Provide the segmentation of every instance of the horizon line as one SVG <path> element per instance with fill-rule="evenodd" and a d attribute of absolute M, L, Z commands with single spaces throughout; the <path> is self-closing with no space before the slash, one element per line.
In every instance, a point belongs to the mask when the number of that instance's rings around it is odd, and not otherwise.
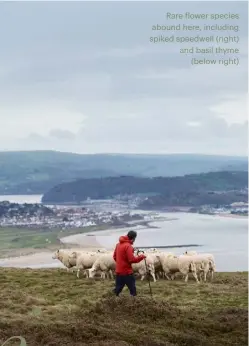
<path fill-rule="evenodd" d="M 207 153 L 185 152 L 169 152 L 165 153 L 159 152 L 150 153 L 144 152 L 104 152 L 86 153 L 82 153 L 70 151 L 64 151 L 49 149 L 36 149 L 34 150 L 0 150 L 0 153 L 18 153 L 45 152 L 49 152 L 65 154 L 82 155 L 80 156 L 93 155 L 91 156 L 98 155 L 117 155 L 122 156 L 131 155 L 135 156 L 136 155 L 157 156 L 184 155 L 206 156 L 211 156 L 222 157 L 220 156 L 229 157 L 235 157 L 248 158 L 248 154 L 243 155 L 241 154 L 217 154 Z"/>

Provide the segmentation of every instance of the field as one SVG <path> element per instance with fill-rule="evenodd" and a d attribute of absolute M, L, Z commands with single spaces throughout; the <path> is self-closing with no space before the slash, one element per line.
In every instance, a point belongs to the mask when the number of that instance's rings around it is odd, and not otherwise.
<path fill-rule="evenodd" d="M 104 224 L 97 226 L 90 226 L 82 228 L 75 228 L 64 230 L 62 232 L 61 228 L 49 229 L 39 229 L 11 227 L 0 227 L 0 257 L 2 258 L 12 256 L 19 256 L 21 252 L 22 255 L 30 253 L 37 251 L 35 250 L 41 251 L 41 249 L 48 249 L 52 250 L 58 247 L 60 243 L 59 238 L 65 237 L 71 235 L 82 233 L 91 232 L 99 230 L 109 229 L 113 227 L 108 224 Z"/>
<path fill-rule="evenodd" d="M 191 279 L 187 284 L 178 279 L 172 282 L 162 280 L 152 284 L 153 297 L 150 296 L 148 282 L 137 281 L 138 295 L 134 301 L 125 290 L 121 298 L 114 298 L 112 294 L 113 282 L 80 278 L 76 279 L 75 274 L 68 273 L 63 269 L 50 269 L 42 270 L 0 268 L 1 272 L 0 279 L 0 345 L 13 335 L 20 335 L 25 338 L 28 346 L 70 346 L 98 345 L 107 346 L 143 345 L 152 346 L 248 346 L 248 273 L 216 273 L 214 281 L 198 285 Z M 20 345 L 20 342 L 9 341 L 8 346 Z"/>

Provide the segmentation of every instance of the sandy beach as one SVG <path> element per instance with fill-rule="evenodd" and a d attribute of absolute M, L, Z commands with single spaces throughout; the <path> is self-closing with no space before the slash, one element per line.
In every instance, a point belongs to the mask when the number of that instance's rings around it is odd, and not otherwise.
<path fill-rule="evenodd" d="M 20 255 L 15 255 L 12 257 L 0 258 L 0 266 L 9 267 L 27 267 L 31 268 L 44 267 L 42 268 L 49 267 L 49 268 L 56 267 L 64 267 L 61 262 L 55 259 L 51 259 L 56 249 L 32 249 L 29 250 L 31 251 L 25 254 L 23 253 Z M 104 247 L 100 246 L 96 246 L 99 244 L 96 241 L 95 237 L 85 237 L 88 238 L 92 238 L 83 245 L 79 246 L 76 244 L 72 244 L 72 246 L 68 245 L 67 247 L 71 249 L 72 251 L 76 251 L 80 249 L 87 251 L 95 251 Z M 63 247 L 57 247 L 62 249 Z"/>

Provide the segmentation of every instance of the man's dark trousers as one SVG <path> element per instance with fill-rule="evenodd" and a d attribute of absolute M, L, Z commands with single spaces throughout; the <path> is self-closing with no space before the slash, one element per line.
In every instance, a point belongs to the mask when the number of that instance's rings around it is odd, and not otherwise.
<path fill-rule="evenodd" d="M 131 296 L 136 296 L 137 294 L 136 289 L 136 285 L 135 278 L 133 274 L 128 274 L 130 275 L 116 275 L 116 286 L 114 290 L 114 292 L 118 297 L 120 293 L 121 293 L 125 285 L 128 287 Z"/>

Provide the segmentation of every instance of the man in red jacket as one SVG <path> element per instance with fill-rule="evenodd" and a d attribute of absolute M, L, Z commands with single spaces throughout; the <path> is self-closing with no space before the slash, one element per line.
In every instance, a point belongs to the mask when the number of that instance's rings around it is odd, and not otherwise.
<path fill-rule="evenodd" d="M 134 277 L 132 268 L 131 263 L 138 263 L 146 258 L 146 256 L 142 255 L 135 257 L 134 254 L 134 249 L 132 245 L 137 237 L 137 233 L 134 231 L 129 231 L 127 235 L 119 237 L 119 243 L 117 244 L 113 254 L 113 258 L 116 263 L 116 286 L 114 292 L 118 297 L 125 285 L 129 288 L 130 294 L 132 296 L 136 296 L 137 292 L 136 291 L 135 277 Z"/>

